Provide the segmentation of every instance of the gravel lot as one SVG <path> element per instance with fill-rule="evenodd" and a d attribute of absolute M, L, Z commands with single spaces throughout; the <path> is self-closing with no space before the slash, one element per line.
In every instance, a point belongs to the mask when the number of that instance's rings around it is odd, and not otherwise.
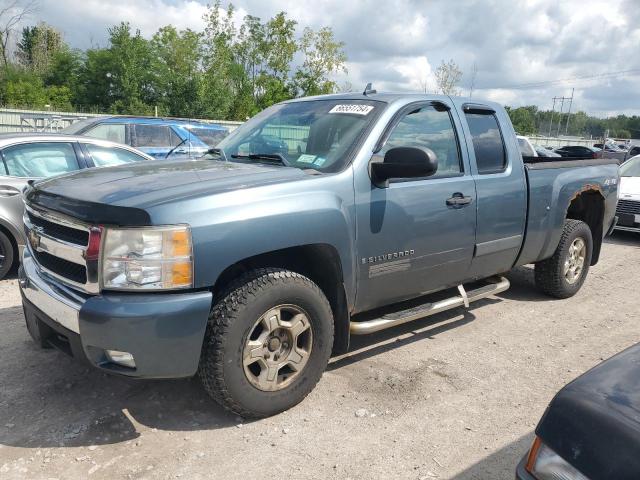
<path fill-rule="evenodd" d="M 78 364 L 55 350 L 38 350 L 27 335 L 15 277 L 0 282 L 0 479 L 45 478 L 151 478 L 293 478 L 512 479 L 515 465 L 528 448 L 535 425 L 555 392 L 565 383 L 607 357 L 640 340 L 637 292 L 640 275 L 640 235 L 617 233 L 604 245 L 600 264 L 593 268 L 582 291 L 572 299 L 554 302 L 533 290 L 531 269 L 522 267 L 509 275 L 513 288 L 497 297 L 474 304 L 469 311 L 459 309 L 373 336 L 357 338 L 349 355 L 334 359 L 315 391 L 298 407 L 272 418 L 248 423 L 224 412 L 205 396 L 196 380 L 142 382 L 107 376 Z"/>

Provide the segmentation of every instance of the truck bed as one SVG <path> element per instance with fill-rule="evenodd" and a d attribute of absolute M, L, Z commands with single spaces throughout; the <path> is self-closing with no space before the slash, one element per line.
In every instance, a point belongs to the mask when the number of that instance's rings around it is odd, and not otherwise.
<path fill-rule="evenodd" d="M 526 157 L 525 162 L 525 170 L 528 189 L 528 211 L 526 224 L 525 241 L 517 261 L 517 265 L 534 263 L 552 256 L 559 240 L 570 203 L 580 192 L 591 191 L 604 197 L 604 219 L 610 219 L 614 217 L 617 198 L 618 166 L 615 159 L 579 159 L 544 161 L 528 161 L 533 158 L 537 160 L 541 157 Z M 609 224 L 604 225 L 602 235 L 608 230 Z"/>

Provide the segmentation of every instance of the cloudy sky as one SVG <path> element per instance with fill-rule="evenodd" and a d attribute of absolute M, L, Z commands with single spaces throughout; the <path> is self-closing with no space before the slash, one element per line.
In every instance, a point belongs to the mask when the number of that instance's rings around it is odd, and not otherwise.
<path fill-rule="evenodd" d="M 460 87 L 464 95 L 468 95 L 475 65 L 476 71 L 473 96 L 492 99 L 513 106 L 534 104 L 550 109 L 553 96 L 569 96 L 575 87 L 573 110 L 579 109 L 602 117 L 619 113 L 640 114 L 640 0 L 389 0 L 385 2 L 369 0 L 234 0 L 239 19 L 247 13 L 266 19 L 283 10 L 302 27 L 332 26 L 337 38 L 345 42 L 348 59 L 348 74 L 338 77 L 340 83 L 349 82 L 358 90 L 370 81 L 379 90 L 404 90 L 421 91 L 426 84 L 433 88 L 433 72 L 443 60 L 453 59 L 464 72 Z M 45 21 L 63 31 L 66 39 L 73 47 L 86 48 L 92 45 L 106 46 L 107 26 L 127 20 L 148 37 L 161 25 L 172 24 L 180 28 L 202 29 L 206 1 L 186 0 L 41 0 L 39 10 L 29 19 L 29 23 Z"/>

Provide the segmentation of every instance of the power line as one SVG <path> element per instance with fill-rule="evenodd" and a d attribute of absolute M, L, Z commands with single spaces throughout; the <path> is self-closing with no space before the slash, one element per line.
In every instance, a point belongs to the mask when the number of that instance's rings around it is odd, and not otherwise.
<path fill-rule="evenodd" d="M 621 71 L 599 73 L 601 74 L 579 76 L 568 78 L 536 82 L 494 87 L 482 87 L 482 89 L 524 89 L 547 86 L 562 83 L 586 80 L 601 79 L 613 78 L 626 75 L 640 75 L 640 69 L 630 69 Z"/>

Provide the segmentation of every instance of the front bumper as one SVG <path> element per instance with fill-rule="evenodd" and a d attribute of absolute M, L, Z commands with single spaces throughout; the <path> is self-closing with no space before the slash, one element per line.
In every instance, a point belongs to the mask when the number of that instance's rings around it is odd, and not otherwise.
<path fill-rule="evenodd" d="M 78 359 L 85 360 L 101 370 L 133 377 L 146 378 L 176 378 L 192 376 L 196 373 L 212 300 L 212 293 L 207 291 L 183 293 L 105 293 L 93 296 L 80 294 L 57 283 L 40 272 L 32 257 L 26 250 L 20 271 L 19 280 L 26 320 L 40 335 L 42 342 L 56 347 Z M 104 353 L 107 349 L 132 353 L 135 360 L 136 368 L 127 368 L 109 361 Z"/>

